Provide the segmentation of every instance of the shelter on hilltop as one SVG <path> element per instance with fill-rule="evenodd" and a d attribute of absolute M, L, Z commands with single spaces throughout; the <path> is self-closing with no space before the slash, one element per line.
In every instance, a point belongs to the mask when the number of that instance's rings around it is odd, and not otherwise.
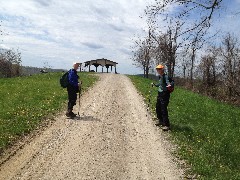
<path fill-rule="evenodd" d="M 119 63 L 103 58 L 101 59 L 92 60 L 84 62 L 85 63 L 85 67 L 87 67 L 88 65 L 89 69 L 89 73 L 91 70 L 91 68 L 90 68 L 92 65 L 95 66 L 96 70 L 95 68 L 95 72 L 97 72 L 99 64 L 100 65 L 102 66 L 102 71 L 103 73 L 103 69 L 105 66 L 107 70 L 107 74 L 109 71 L 109 67 L 111 68 L 111 72 L 112 72 L 112 68 L 114 65 L 115 69 L 115 73 L 117 73 L 116 66 Z"/>

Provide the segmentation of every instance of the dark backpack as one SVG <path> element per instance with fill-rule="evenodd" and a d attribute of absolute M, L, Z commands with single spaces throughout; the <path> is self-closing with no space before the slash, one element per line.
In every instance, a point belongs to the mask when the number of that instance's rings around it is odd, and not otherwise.
<path fill-rule="evenodd" d="M 69 72 L 65 72 L 67 73 L 64 73 L 60 79 L 60 83 L 61 87 L 65 88 L 69 85 L 69 81 L 68 76 Z"/>
<path fill-rule="evenodd" d="M 169 81 L 171 86 L 169 87 L 167 87 L 168 92 L 171 93 L 174 91 L 174 80 L 170 77 L 168 75 L 168 79 Z M 166 76 L 164 74 L 163 81 L 166 85 L 167 86 L 166 80 Z"/>

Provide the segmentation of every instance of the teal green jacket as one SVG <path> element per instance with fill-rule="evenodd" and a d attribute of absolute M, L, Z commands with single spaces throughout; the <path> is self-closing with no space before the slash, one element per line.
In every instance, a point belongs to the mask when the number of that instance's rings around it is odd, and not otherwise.
<path fill-rule="evenodd" d="M 170 84 L 168 77 L 164 72 L 163 76 L 160 75 L 159 78 L 160 76 L 158 84 L 155 84 L 156 87 L 158 87 L 158 92 L 160 92 L 167 91 L 167 87 L 166 86 Z M 164 79 L 165 77 L 165 81 Z"/>

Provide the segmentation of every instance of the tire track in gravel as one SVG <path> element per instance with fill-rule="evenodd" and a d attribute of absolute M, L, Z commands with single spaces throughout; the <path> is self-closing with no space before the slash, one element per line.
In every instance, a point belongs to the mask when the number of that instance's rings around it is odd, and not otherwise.
<path fill-rule="evenodd" d="M 113 74 L 99 74 L 101 80 L 96 83 L 94 87 L 84 94 L 81 98 L 80 115 L 80 119 L 66 119 L 63 112 L 52 125 L 33 139 L 21 149 L 12 157 L 0 167 L 0 179 L 120 179 L 182 179 L 183 175 L 183 170 L 179 169 L 173 158 L 167 148 L 171 147 L 166 140 L 162 136 L 162 132 L 154 126 L 154 123 L 148 114 L 142 98 L 137 92 L 130 80 L 125 75 Z M 77 112 L 78 108 L 76 105 L 75 109 Z"/>

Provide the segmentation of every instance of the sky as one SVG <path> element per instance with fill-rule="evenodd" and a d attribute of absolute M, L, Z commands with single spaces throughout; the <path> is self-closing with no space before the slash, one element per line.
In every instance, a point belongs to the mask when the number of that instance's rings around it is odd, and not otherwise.
<path fill-rule="evenodd" d="M 139 0 L 97 0 L 30 0 L 0 0 L 0 18 L 1 28 L 6 35 L 1 36 L 0 48 L 18 49 L 22 56 L 22 65 L 37 67 L 49 66 L 56 69 L 71 69 L 73 61 L 82 62 L 101 58 L 105 58 L 117 62 L 117 72 L 124 74 L 136 74 L 142 72 L 141 69 L 136 68 L 131 60 L 132 54 L 133 39 L 142 34 L 143 30 L 146 26 L 146 21 L 139 17 L 144 14 L 144 10 L 151 1 Z M 95 67 L 90 68 L 95 70 Z"/>
<path fill-rule="evenodd" d="M 73 62 L 82 62 L 101 58 L 105 58 L 117 62 L 117 72 L 124 74 L 137 74 L 142 73 L 141 69 L 137 68 L 133 65 L 131 48 L 134 44 L 134 39 L 139 36 L 145 36 L 143 29 L 146 29 L 146 20 L 139 17 L 144 15 L 144 10 L 148 4 L 152 4 L 154 0 L 65 0 L 0 0 L 0 19 L 1 29 L 5 34 L 0 37 L 0 47 L 8 49 L 18 49 L 22 56 L 22 65 L 26 66 L 41 67 L 48 66 L 55 69 L 67 69 L 71 68 Z M 240 0 L 223 0 L 225 6 L 219 10 L 222 17 L 216 18 L 215 25 L 210 31 L 214 32 L 217 29 L 227 32 L 233 32 L 240 38 L 239 24 L 240 13 L 236 15 L 236 12 L 240 12 Z M 95 70 L 95 66 L 90 68 Z"/>

